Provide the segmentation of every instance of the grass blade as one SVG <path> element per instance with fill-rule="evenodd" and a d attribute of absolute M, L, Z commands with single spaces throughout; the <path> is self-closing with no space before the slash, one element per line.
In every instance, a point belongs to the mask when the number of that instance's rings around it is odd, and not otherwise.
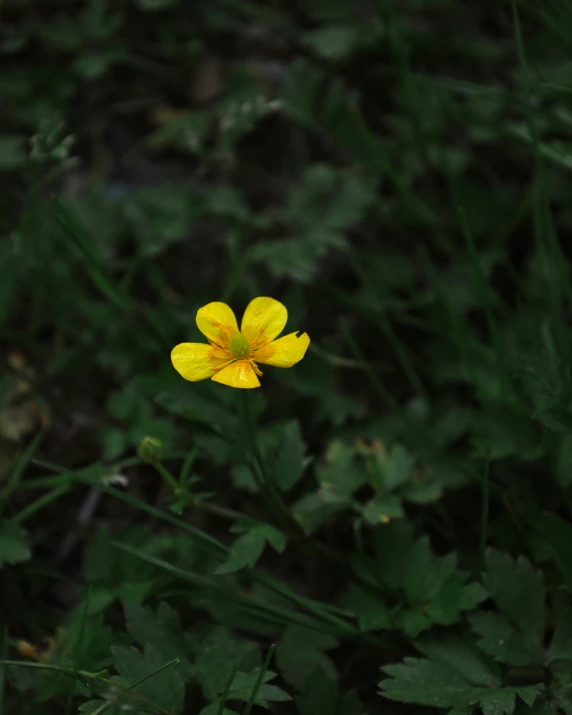
<path fill-rule="evenodd" d="M 44 436 L 43 431 L 39 431 L 17 460 L 8 478 L 5 486 L 0 495 L 0 515 L 1 515 L 9 497 L 17 488 L 23 474 L 30 461 L 38 448 Z"/>
<path fill-rule="evenodd" d="M 144 511 L 185 531 L 195 539 L 198 546 L 218 555 L 225 555 L 228 550 L 223 544 L 213 537 L 171 514 L 146 503 L 97 480 L 51 463 L 40 460 L 34 460 L 34 463 L 58 474 L 67 476 L 75 480 L 100 490 L 140 510 Z"/>
<path fill-rule="evenodd" d="M 249 715 L 255 702 L 256 698 L 264 679 L 264 677 L 268 669 L 276 647 L 275 644 L 272 644 L 262 667 L 261 668 L 246 706 L 243 715 Z"/>

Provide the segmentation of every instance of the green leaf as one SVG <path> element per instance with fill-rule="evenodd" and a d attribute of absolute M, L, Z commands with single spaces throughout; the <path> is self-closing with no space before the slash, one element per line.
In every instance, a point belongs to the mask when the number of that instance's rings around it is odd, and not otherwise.
<path fill-rule="evenodd" d="M 237 665 L 241 671 L 249 672 L 260 665 L 260 658 L 257 646 L 253 643 L 237 637 L 233 635 L 224 627 L 219 626 L 211 630 L 202 638 L 191 644 L 195 657 L 193 665 L 193 675 L 200 685 L 206 699 L 214 700 L 223 693 L 231 674 Z"/>
<path fill-rule="evenodd" d="M 137 249 L 138 256 L 150 258 L 159 254 L 172 244 L 182 241 L 188 236 L 196 219 L 206 212 L 206 198 L 187 185 L 169 183 L 150 188 L 140 189 L 131 193 L 123 208 L 126 224 L 139 238 Z"/>
<path fill-rule="evenodd" d="M 175 666 L 163 668 L 169 661 L 157 650 L 152 645 L 147 645 L 142 653 L 134 648 L 115 647 L 112 652 L 115 660 L 115 665 L 118 672 L 124 680 L 121 684 L 129 688 L 134 692 L 143 696 L 153 703 L 165 709 L 176 713 L 181 711 L 184 703 L 185 688 L 183 678 Z M 139 685 L 137 681 L 142 681 Z"/>
<path fill-rule="evenodd" d="M 353 690 L 341 695 L 337 680 L 323 667 L 318 666 L 309 672 L 303 693 L 295 699 L 299 715 L 315 715 L 319 713 L 323 715 L 360 715 L 364 712 L 358 696 Z"/>
<path fill-rule="evenodd" d="M 73 654 L 76 668 L 94 672 L 98 672 L 112 665 L 112 657 L 111 648 L 117 640 L 111 627 L 104 625 L 104 616 L 100 614 L 85 619 L 84 603 L 80 603 L 73 611 L 70 618 L 63 631 L 63 639 L 68 654 Z"/>
<path fill-rule="evenodd" d="M 332 494 L 321 489 L 320 491 L 304 495 L 295 504 L 293 510 L 294 516 L 307 534 L 313 534 L 337 515 L 341 511 L 346 507 L 345 501 L 338 499 L 334 501 L 331 498 Z"/>
<path fill-rule="evenodd" d="M 299 423 L 295 419 L 282 424 L 276 432 L 275 437 L 278 443 L 267 457 L 269 464 L 269 470 L 275 482 L 285 491 L 290 490 L 302 476 L 311 459 L 305 456 L 306 447 L 303 441 Z"/>
<path fill-rule="evenodd" d="M 316 420 L 318 422 L 327 421 L 333 425 L 339 427 L 347 423 L 350 419 L 358 421 L 364 416 L 365 410 L 364 402 L 352 396 L 331 390 L 325 392 L 321 392 L 321 402 L 317 405 Z"/>
<path fill-rule="evenodd" d="M 473 629 L 481 638 L 478 643 L 480 648 L 500 662 L 506 663 L 517 666 L 523 666 L 538 663 L 538 649 L 528 644 L 519 631 L 503 615 L 493 612 L 472 613 L 469 620 Z"/>
<path fill-rule="evenodd" d="M 324 462 L 317 467 L 316 475 L 322 490 L 331 494 L 333 498 L 338 497 L 342 499 L 348 498 L 368 481 L 368 475 L 356 457 L 355 449 L 340 441 L 333 441 L 327 448 Z"/>
<path fill-rule="evenodd" d="M 78 219 L 67 202 L 62 202 L 59 198 L 52 197 L 52 201 L 54 212 L 64 235 L 75 248 L 82 258 L 82 265 L 93 283 L 108 300 L 111 304 L 122 310 L 127 310 L 133 307 L 132 299 L 122 286 L 117 283 L 110 275 L 104 257 L 98 248 L 98 244 L 91 234 Z"/>
<path fill-rule="evenodd" d="M 347 244 L 344 233 L 360 222 L 375 199 L 374 185 L 358 176 L 344 175 L 333 167 L 325 164 L 316 164 L 308 167 L 300 180 L 295 183 L 288 198 L 289 225 L 295 227 L 295 238 L 283 238 L 262 241 L 255 245 L 250 254 L 252 260 L 265 262 L 273 273 L 279 277 L 285 276 L 303 282 L 309 282 L 316 275 L 327 252 L 336 249 L 345 249 Z"/>
<path fill-rule="evenodd" d="M 303 689 L 309 675 L 313 671 L 318 667 L 324 670 L 333 681 L 336 677 L 336 670 L 333 662 L 324 652 L 334 648 L 339 644 L 332 636 L 325 634 L 296 625 L 291 625 L 286 628 L 276 650 L 276 661 L 279 669 L 286 682 L 294 686 L 299 690 Z"/>
<path fill-rule="evenodd" d="M 326 232 L 347 230 L 360 221 L 373 201 L 375 196 L 373 185 L 358 176 L 345 176 L 328 164 L 314 164 L 307 168 L 301 181 L 295 184 L 288 198 L 288 208 L 294 222 L 302 228 L 305 227 L 312 232 L 320 226 Z"/>
<path fill-rule="evenodd" d="M 381 669 L 391 677 L 382 681 L 380 685 L 384 696 L 393 700 L 435 707 L 466 707 L 474 702 L 476 689 L 468 683 L 459 671 L 451 666 L 424 659 L 405 658 L 402 664 L 387 666 Z"/>
<path fill-rule="evenodd" d="M 440 475 L 427 470 L 422 473 L 415 469 L 415 458 L 402 446 L 398 445 L 388 452 L 383 443 L 376 440 L 373 448 L 364 452 L 365 459 L 371 473 L 370 480 L 373 487 L 380 496 L 385 497 L 390 493 L 397 512 L 392 516 L 402 516 L 401 508 L 397 506 L 396 498 L 403 499 L 417 503 L 426 503 L 437 500 L 441 495 L 444 487 L 444 481 Z M 388 517 L 393 515 L 388 512 Z"/>
<path fill-rule="evenodd" d="M 415 460 L 403 447 L 398 445 L 389 453 L 382 463 L 382 469 L 384 484 L 387 491 L 391 492 L 410 481 L 413 475 L 413 469 L 415 464 Z"/>
<path fill-rule="evenodd" d="M 356 616 L 361 630 L 366 631 L 384 630 L 395 626 L 393 616 L 393 612 L 381 597 L 373 594 L 369 591 L 362 589 L 356 585 L 352 585 L 347 593 L 342 600 L 342 605 Z"/>
<path fill-rule="evenodd" d="M 158 607 L 156 614 L 149 608 L 138 606 L 125 606 L 125 614 L 127 630 L 135 641 L 142 647 L 149 645 L 156 649 L 167 662 L 177 658 L 179 662 L 174 668 L 178 670 L 184 679 L 190 672 L 190 664 L 188 648 L 179 616 L 172 608 L 165 603 L 161 603 Z"/>
<path fill-rule="evenodd" d="M 20 525 L 13 521 L 5 520 L 0 523 L 0 568 L 5 564 L 12 564 L 21 563 L 27 561 L 31 558 L 31 554 L 25 530 Z"/>
<path fill-rule="evenodd" d="M 422 608 L 415 610 L 404 610 L 400 613 L 396 615 L 395 620 L 396 625 L 410 638 L 414 638 L 424 631 L 428 629 L 432 626 L 432 620 L 424 613 Z"/>
<path fill-rule="evenodd" d="M 450 625 L 458 621 L 463 611 L 474 609 L 488 595 L 478 583 L 467 583 L 468 573 L 458 570 L 456 557 L 453 553 L 443 557 L 436 557 L 432 554 L 427 536 L 414 542 L 411 525 L 402 521 L 381 527 L 375 535 L 376 578 L 397 594 L 404 596 L 407 606 L 395 616 L 395 623 L 411 637 L 415 637 L 433 624 Z"/>
<path fill-rule="evenodd" d="M 94 673 L 109 669 L 113 664 L 112 647 L 119 642 L 119 637 L 115 635 L 110 627 L 104 625 L 104 619 L 102 615 L 91 617 L 86 609 L 85 601 L 77 605 L 67 617 L 50 655 L 49 664 L 70 670 L 82 670 Z M 37 698 L 42 701 L 54 700 L 69 692 L 70 680 L 63 672 L 52 671 L 44 673 L 37 685 Z M 81 683 L 77 682 L 74 687 L 77 695 L 88 696 L 90 691 Z"/>
<path fill-rule="evenodd" d="M 409 521 L 402 521 L 389 524 L 382 529 L 377 530 L 374 535 L 375 567 L 380 580 L 390 589 L 396 591 L 403 587 L 408 569 L 408 558 L 415 544 L 413 526 Z M 429 554 L 428 559 L 432 558 Z"/>
<path fill-rule="evenodd" d="M 296 704 L 298 708 L 299 715 L 316 715 L 317 712 L 321 715 L 336 715 L 339 698 L 339 687 L 336 678 L 329 673 L 322 667 L 318 666 L 307 673 L 306 683 L 303 694 L 296 698 Z"/>
<path fill-rule="evenodd" d="M 231 470 L 231 477 L 237 489 L 242 489 L 252 493 L 258 493 L 259 487 L 251 468 L 245 465 L 234 465 Z"/>
<path fill-rule="evenodd" d="M 158 404 L 169 413 L 179 415 L 190 421 L 202 423 L 210 427 L 219 434 L 223 434 L 234 429 L 235 421 L 231 411 L 218 403 L 211 397 L 201 395 L 195 390 L 171 390 L 158 394 L 155 399 Z"/>
<path fill-rule="evenodd" d="M 123 430 L 117 427 L 103 427 L 100 433 L 100 440 L 102 447 L 103 454 L 102 455 L 105 460 L 114 460 L 121 456 L 126 450 L 128 446 L 128 441 L 127 436 Z"/>
<path fill-rule="evenodd" d="M 87 547 L 84 556 L 84 569 L 86 581 L 94 586 L 89 605 L 90 613 L 100 608 L 104 608 L 112 601 L 118 598 L 125 604 L 133 605 L 141 603 L 153 588 L 156 578 L 154 567 L 140 558 L 114 547 L 110 533 L 101 529 Z M 126 530 L 116 535 L 122 537 L 127 544 L 146 552 L 156 554 L 167 551 L 174 545 L 172 540 L 154 536 L 145 528 L 138 527 Z"/>
<path fill-rule="evenodd" d="M 427 480 L 417 483 L 413 483 L 407 486 L 401 493 L 405 500 L 418 504 L 427 504 L 435 501 L 440 498 L 443 492 L 443 484 L 438 481 L 433 482 L 429 481 L 431 475 L 428 471 L 423 477 Z"/>
<path fill-rule="evenodd" d="M 413 604 L 428 604 L 430 600 L 438 591 L 442 584 L 454 574 L 456 567 L 456 559 L 453 554 L 440 558 L 434 558 L 431 551 L 428 537 L 421 537 L 411 548 L 408 555 L 408 561 L 403 578 L 402 584 L 409 602 Z"/>
<path fill-rule="evenodd" d="M 309 283 L 313 276 L 314 264 L 316 260 L 315 252 L 312 247 L 303 245 L 300 241 L 288 238 L 286 239 L 276 239 L 272 241 L 263 241 L 253 246 L 249 255 L 250 260 L 254 263 L 263 263 L 272 274 L 278 278 L 286 278 L 302 283 Z"/>
<path fill-rule="evenodd" d="M 365 504 L 362 511 L 363 517 L 368 523 L 374 525 L 387 523 L 392 519 L 404 517 L 404 513 L 401 500 L 398 496 L 393 495 L 375 497 Z"/>
<path fill-rule="evenodd" d="M 444 625 L 451 625 L 459 620 L 461 611 L 469 611 L 474 609 L 487 598 L 488 594 L 482 586 L 476 582 L 466 583 L 468 576 L 465 572 L 454 571 L 442 584 L 431 600 L 426 613 L 433 623 Z"/>
<path fill-rule="evenodd" d="M 339 440 L 334 440 L 329 444 L 324 458 L 316 469 L 316 477 L 320 485 L 319 491 L 304 495 L 294 505 L 294 513 L 296 518 L 308 534 L 316 531 L 341 511 L 354 507 L 353 494 L 361 487 L 368 483 L 369 476 L 364 466 L 363 460 L 359 459 L 355 447 Z"/>
<path fill-rule="evenodd" d="M 216 568 L 215 573 L 219 575 L 233 573 L 247 567 L 253 567 L 262 555 L 267 542 L 279 553 L 283 552 L 286 546 L 286 536 L 279 530 L 269 525 L 257 523 L 249 528 L 248 532 L 236 540 L 232 545 L 225 561 Z"/>
<path fill-rule="evenodd" d="M 539 684 L 520 687 L 498 687 L 498 682 L 491 673 L 491 683 L 487 685 L 474 685 L 466 676 L 461 667 L 443 660 L 439 662 L 427 659 L 405 658 L 402 664 L 383 667 L 383 671 L 391 677 L 380 682 L 383 696 L 392 700 L 421 705 L 466 711 L 478 704 L 486 715 L 513 715 L 516 697 L 520 697 L 527 705 L 531 705 L 544 690 L 544 684 Z"/>
<path fill-rule="evenodd" d="M 304 38 L 304 42 L 311 46 L 323 57 L 327 59 L 343 59 L 351 53 L 358 40 L 359 34 L 358 28 L 341 25 L 330 25 L 306 34 Z"/>
<path fill-rule="evenodd" d="M 290 67 L 282 88 L 282 101 L 285 113 L 305 126 L 311 128 L 317 128 L 318 102 L 320 90 L 324 79 L 323 73 L 304 60 L 300 59 L 292 63 Z"/>
<path fill-rule="evenodd" d="M 370 129 L 366 120 L 358 107 L 358 102 L 354 94 L 348 91 L 340 79 L 329 80 L 322 71 L 317 69 L 305 60 L 296 60 L 290 67 L 284 82 L 282 100 L 285 113 L 314 131 L 320 131 L 322 136 L 342 147 L 368 170 L 380 177 L 387 178 L 417 218 L 426 222 L 435 219 L 433 212 L 415 196 L 410 193 L 406 183 L 390 158 L 386 146 L 379 135 Z"/>
<path fill-rule="evenodd" d="M 260 676 L 260 668 L 256 668 L 247 673 L 237 671 L 228 695 L 228 700 L 241 700 L 245 702 L 249 702 L 256 684 Z M 274 685 L 267 685 L 268 681 L 273 680 L 277 675 L 269 670 L 264 673 L 262 684 L 258 690 L 255 698 L 254 703 L 268 709 L 268 702 L 283 702 L 293 699 L 285 691 Z"/>
<path fill-rule="evenodd" d="M 545 626 L 545 601 L 546 593 L 542 574 L 534 569 L 528 560 L 521 556 L 515 561 L 508 555 L 491 549 L 487 552 L 486 563 L 487 569 L 483 577 L 484 586 L 501 612 L 515 627 L 522 638 L 521 646 L 530 664 L 542 662 L 543 645 Z M 499 655 L 509 656 L 515 647 L 512 641 L 505 649 L 505 643 L 499 644 Z M 492 623 L 480 620 L 480 625 L 484 627 L 487 634 L 485 640 L 491 648 L 490 627 Z M 505 628 L 502 633 L 509 638 L 509 631 Z"/>
<path fill-rule="evenodd" d="M 89 81 L 101 78 L 109 70 L 112 65 L 118 58 L 117 53 L 91 53 L 78 56 L 74 61 L 72 66 L 79 76 Z"/>
<path fill-rule="evenodd" d="M 550 663 L 554 661 L 561 660 L 572 662 L 572 607 L 569 606 L 564 613 L 560 616 L 548 653 L 548 662 Z"/>
<path fill-rule="evenodd" d="M 535 459 L 542 455 L 542 447 L 539 433 L 536 422 L 528 417 L 517 414 L 502 407 L 492 405 L 482 410 L 473 417 L 474 427 L 474 439 L 477 453 L 493 460 L 516 456 L 522 459 Z"/>
<path fill-rule="evenodd" d="M 472 685 L 487 687 L 500 687 L 501 681 L 499 668 L 485 656 L 470 642 L 450 633 L 442 637 L 425 636 L 415 642 L 416 648 L 431 661 L 449 666 L 460 672 L 465 679 Z"/>

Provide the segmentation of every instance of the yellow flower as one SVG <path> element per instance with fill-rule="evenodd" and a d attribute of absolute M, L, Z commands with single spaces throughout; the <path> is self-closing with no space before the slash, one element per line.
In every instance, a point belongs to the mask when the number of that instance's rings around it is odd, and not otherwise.
<path fill-rule="evenodd" d="M 236 388 L 253 388 L 261 386 L 257 376 L 262 374 L 256 363 L 266 364 L 284 368 L 291 367 L 303 358 L 310 342 L 309 336 L 305 333 L 299 336 L 296 331 L 276 340 L 287 322 L 287 309 L 283 304 L 269 297 L 259 297 L 252 300 L 245 310 L 240 329 L 232 309 L 223 302 L 212 302 L 198 309 L 196 320 L 197 326 L 210 343 L 181 343 L 174 348 L 171 354 L 172 364 L 182 377 L 192 382 L 210 378 L 214 381 Z"/>

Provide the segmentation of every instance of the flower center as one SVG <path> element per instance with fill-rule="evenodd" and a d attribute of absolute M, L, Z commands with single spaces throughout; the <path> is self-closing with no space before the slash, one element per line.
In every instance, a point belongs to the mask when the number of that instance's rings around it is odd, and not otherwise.
<path fill-rule="evenodd" d="M 230 340 L 228 350 L 234 355 L 238 358 L 244 358 L 248 357 L 250 350 L 250 343 L 242 333 L 238 332 L 232 336 Z"/>

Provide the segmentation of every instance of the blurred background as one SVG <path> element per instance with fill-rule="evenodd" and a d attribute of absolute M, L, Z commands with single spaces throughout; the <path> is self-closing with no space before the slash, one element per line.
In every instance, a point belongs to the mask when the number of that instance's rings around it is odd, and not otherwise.
<path fill-rule="evenodd" d="M 0 2 L 0 576 L 0 653 L 91 671 L 114 666 L 132 685 L 149 670 L 123 667 L 109 647 L 159 643 L 126 608 L 169 608 L 187 625 L 198 620 L 205 626 L 189 647 L 228 654 L 214 667 L 201 662 L 164 686 L 176 699 L 132 705 L 136 712 L 216 712 L 236 654 L 259 669 L 269 643 L 278 643 L 280 692 L 265 691 L 277 712 L 297 712 L 288 698 L 305 693 L 300 715 L 322 710 L 332 681 L 359 698 L 331 715 L 355 715 L 378 708 L 379 667 L 412 652 L 411 640 L 435 625 L 451 627 L 486 597 L 477 590 L 441 594 L 448 616 L 430 614 L 422 603 L 446 553 L 459 553 L 459 584 L 479 576 L 487 545 L 554 565 L 572 579 L 572 561 L 562 550 L 570 535 L 572 391 L 570 327 L 572 6 L 560 0 L 465 3 L 448 0 L 4 0 Z M 203 340 L 194 323 L 197 308 L 222 299 L 240 316 L 252 297 L 278 298 L 290 311 L 286 332 L 307 331 L 313 341 L 304 360 L 290 371 L 268 368 L 249 406 L 257 427 L 257 447 L 252 444 L 239 391 L 211 383 L 187 384 L 172 368 L 169 355 L 176 343 Z M 0 678 L 8 713 L 103 712 L 97 689 L 15 666 Z M 258 450 L 282 493 L 290 526 L 274 521 L 255 477 Z M 428 580 L 417 595 L 389 574 L 383 553 L 402 563 L 413 558 L 413 543 Z M 277 610 L 271 623 L 234 601 L 258 561 L 266 575 L 251 592 Z M 304 668 L 325 667 L 326 676 L 311 700 L 301 658 Z M 315 599 L 322 614 L 298 618 L 302 598 Z M 174 493 L 157 467 L 157 453 L 181 487 Z M 160 447 L 151 457 L 137 447 L 148 436 Z M 215 557 L 192 545 L 216 539 Z M 222 553 L 224 581 L 211 581 Z M 204 674 L 215 668 L 225 677 L 213 684 Z M 152 667 L 183 655 L 174 648 Z M 289 538 L 308 541 L 299 552 Z"/>

